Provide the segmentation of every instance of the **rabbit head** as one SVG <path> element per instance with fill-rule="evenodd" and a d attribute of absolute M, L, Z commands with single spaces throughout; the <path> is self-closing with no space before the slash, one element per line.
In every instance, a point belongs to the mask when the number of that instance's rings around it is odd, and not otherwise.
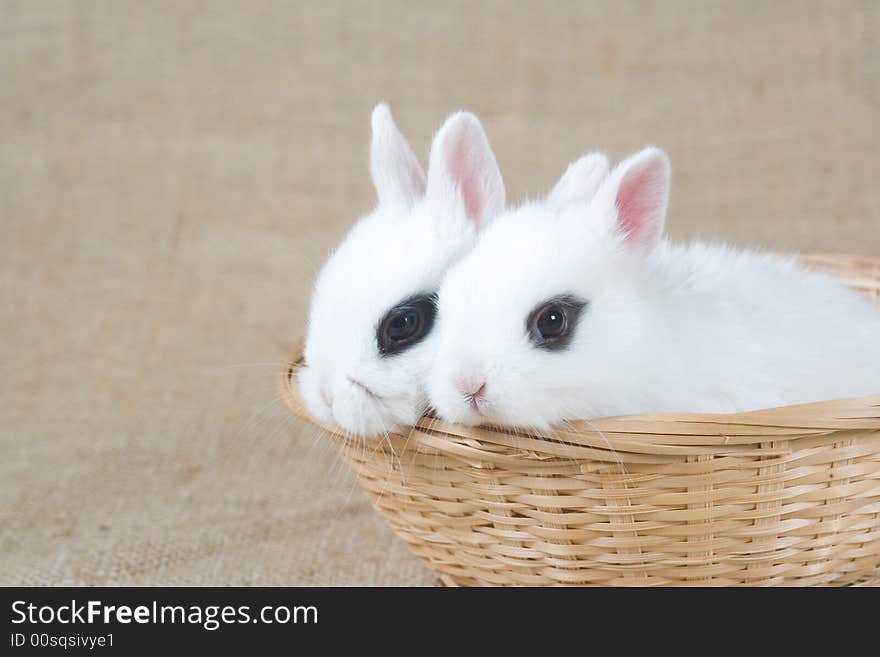
<path fill-rule="evenodd" d="M 373 110 L 370 168 L 378 199 L 375 209 L 357 222 L 323 266 L 314 285 L 304 348 L 304 366 L 299 370 L 298 381 L 305 404 L 315 418 L 338 425 L 351 434 L 368 437 L 393 431 L 415 422 L 427 407 L 424 381 L 433 356 L 436 295 L 446 270 L 471 249 L 479 232 L 504 209 L 505 193 L 499 169 L 480 122 L 469 112 L 450 115 L 435 137 L 431 149 L 427 179 L 406 140 L 395 125 L 388 107 L 382 103 Z"/>
<path fill-rule="evenodd" d="M 526 204 L 501 214 L 486 231 L 475 248 L 447 273 L 438 297 L 437 346 L 428 381 L 429 402 L 443 419 L 468 424 L 490 423 L 543 430 L 563 420 L 615 413 L 615 400 L 625 393 L 628 399 L 639 395 L 638 370 L 643 359 L 659 357 L 642 337 L 651 331 L 648 308 L 657 300 L 645 264 L 661 240 L 667 204 L 670 166 L 666 154 L 652 147 L 629 157 L 609 173 L 607 157 L 592 153 L 573 164 L 544 201 Z"/>

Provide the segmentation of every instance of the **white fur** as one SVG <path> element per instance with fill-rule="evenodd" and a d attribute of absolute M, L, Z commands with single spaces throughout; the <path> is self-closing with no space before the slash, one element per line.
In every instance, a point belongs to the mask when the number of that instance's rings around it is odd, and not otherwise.
<path fill-rule="evenodd" d="M 376 340 L 376 327 L 389 309 L 415 294 L 436 292 L 447 269 L 473 246 L 479 230 L 504 208 L 504 189 L 495 159 L 479 121 L 472 114 L 460 113 L 450 116 L 433 141 L 427 182 L 409 145 L 394 125 L 388 106 L 378 105 L 372 114 L 371 172 L 379 201 L 378 207 L 358 222 L 321 269 L 314 288 L 305 343 L 305 364 L 298 376 L 302 396 L 310 412 L 319 419 L 337 424 L 355 435 L 370 436 L 395 430 L 415 422 L 426 407 L 424 383 L 435 343 L 433 335 L 402 353 L 381 357 Z M 472 194 L 470 206 L 465 201 L 465 193 Z"/>
<path fill-rule="evenodd" d="M 647 149 L 620 164 L 604 181 L 591 201 L 566 204 L 530 203 L 506 212 L 492 224 L 469 255 L 449 271 L 440 291 L 437 352 L 427 385 L 431 403 L 443 419 L 469 424 L 488 423 L 543 429 L 568 419 L 659 412 L 730 412 L 844 397 L 880 393 L 880 308 L 824 275 L 806 272 L 789 259 L 707 244 L 673 245 L 661 240 L 669 183 L 669 164 L 663 151 Z M 588 301 L 568 349 L 556 353 L 537 348 L 527 339 L 526 318 L 542 302 L 559 294 L 573 294 Z M 630 188 L 628 231 L 622 231 L 621 184 L 627 177 L 637 183 Z M 464 392 L 485 382 L 482 400 L 477 411 Z"/>
<path fill-rule="evenodd" d="M 590 201 L 609 172 L 609 164 L 607 156 L 601 153 L 589 153 L 570 164 L 547 198 L 547 204 L 556 209 L 561 209 L 570 204 Z"/>

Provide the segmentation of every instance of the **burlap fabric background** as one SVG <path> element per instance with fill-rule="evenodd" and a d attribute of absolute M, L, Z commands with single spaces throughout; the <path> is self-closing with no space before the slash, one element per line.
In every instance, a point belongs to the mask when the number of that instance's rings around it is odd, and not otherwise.
<path fill-rule="evenodd" d="M 513 200 L 545 191 L 569 161 L 588 149 L 603 148 L 616 158 L 651 142 L 669 150 L 675 171 L 669 226 L 672 236 L 716 238 L 777 249 L 880 254 L 880 2 L 462 2 L 458 3 L 66 2 L 0 2 L 0 285 L 0 392 L 0 584 L 431 584 L 435 578 L 391 535 L 321 438 L 292 420 L 275 400 L 275 365 L 301 330 L 314 270 L 356 217 L 374 202 L 367 170 L 368 118 L 373 103 L 385 99 L 424 160 L 432 132 L 453 109 L 471 108 L 484 119 Z"/>

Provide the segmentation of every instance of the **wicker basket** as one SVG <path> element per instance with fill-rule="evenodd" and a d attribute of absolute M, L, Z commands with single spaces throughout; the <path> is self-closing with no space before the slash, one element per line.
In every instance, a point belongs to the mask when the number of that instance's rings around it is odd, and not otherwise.
<path fill-rule="evenodd" d="M 880 584 L 880 395 L 733 414 L 673 414 L 618 417 L 580 423 L 539 437 L 490 427 L 470 428 L 425 417 L 410 432 L 369 446 L 347 442 L 338 428 L 318 424 L 301 405 L 293 378 L 301 355 L 297 349 L 281 377 L 281 394 L 294 415 L 327 430 L 374 504 L 412 551 L 439 572 L 443 582 L 452 585 L 807 585 Z M 816 256 L 801 258 L 806 266 L 824 271 L 880 301 L 880 259 Z"/>

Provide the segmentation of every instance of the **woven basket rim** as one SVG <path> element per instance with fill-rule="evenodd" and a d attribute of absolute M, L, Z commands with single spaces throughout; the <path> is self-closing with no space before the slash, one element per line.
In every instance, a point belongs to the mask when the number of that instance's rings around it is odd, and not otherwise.
<path fill-rule="evenodd" d="M 543 459 L 565 457 L 569 462 L 578 455 L 591 458 L 612 459 L 618 453 L 677 456 L 737 453 L 744 456 L 747 450 L 775 440 L 790 441 L 849 430 L 880 430 L 880 393 L 874 395 L 828 400 L 734 413 L 668 413 L 619 416 L 567 422 L 566 428 L 537 432 L 528 432 L 490 425 L 472 427 L 446 422 L 430 416 L 422 416 L 406 435 L 395 434 L 412 447 L 420 444 L 429 449 L 467 458 L 471 449 L 474 456 L 492 454 L 494 460 L 503 456 L 495 452 L 502 448 L 505 458 Z M 880 258 L 858 256 L 820 255 L 796 256 L 805 267 L 819 269 L 832 274 L 837 267 L 845 268 L 850 278 L 841 277 L 842 282 L 855 288 L 877 286 L 880 281 Z M 303 340 L 299 339 L 279 372 L 279 394 L 290 411 L 299 418 L 326 431 L 337 439 L 347 435 L 340 427 L 322 422 L 311 416 L 302 402 L 294 376 L 303 359 Z M 864 278 L 852 277 L 853 265 L 868 272 Z M 764 446 L 762 453 L 769 454 Z"/>

